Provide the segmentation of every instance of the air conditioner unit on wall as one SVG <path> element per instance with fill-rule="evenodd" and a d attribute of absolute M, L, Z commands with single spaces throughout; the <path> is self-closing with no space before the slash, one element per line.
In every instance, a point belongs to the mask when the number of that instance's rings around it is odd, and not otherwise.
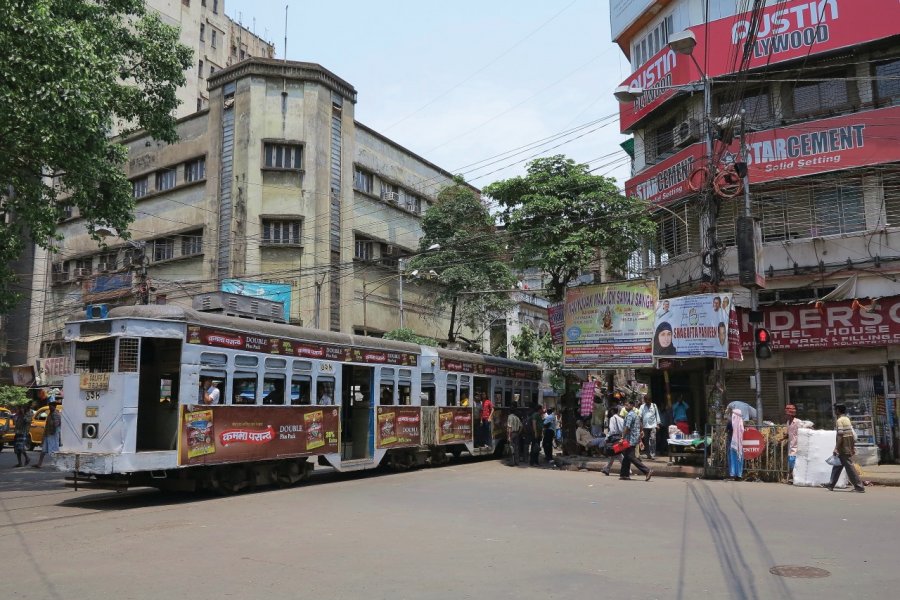
<path fill-rule="evenodd" d="M 382 199 L 391 203 L 396 203 L 400 200 L 400 195 L 398 192 L 384 191 L 382 194 Z"/>
<path fill-rule="evenodd" d="M 677 147 L 681 147 L 695 142 L 699 140 L 700 130 L 698 119 L 689 118 L 682 121 L 675 126 L 673 130 L 673 145 Z"/>
<path fill-rule="evenodd" d="M 91 268 L 75 268 L 74 271 L 74 277 L 77 279 L 81 279 L 86 278 L 91 276 Z"/>

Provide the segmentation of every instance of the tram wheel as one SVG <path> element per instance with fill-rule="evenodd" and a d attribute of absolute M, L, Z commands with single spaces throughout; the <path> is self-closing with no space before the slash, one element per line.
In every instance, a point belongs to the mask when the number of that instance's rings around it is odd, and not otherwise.
<path fill-rule="evenodd" d="M 302 478 L 300 466 L 297 462 L 291 461 L 282 461 L 275 467 L 275 482 L 278 487 L 284 488 L 292 486 Z"/>
<path fill-rule="evenodd" d="M 213 476 L 214 486 L 217 492 L 222 495 L 231 495 L 237 493 L 247 486 L 245 470 L 243 468 L 235 466 L 223 466 L 216 469 Z"/>

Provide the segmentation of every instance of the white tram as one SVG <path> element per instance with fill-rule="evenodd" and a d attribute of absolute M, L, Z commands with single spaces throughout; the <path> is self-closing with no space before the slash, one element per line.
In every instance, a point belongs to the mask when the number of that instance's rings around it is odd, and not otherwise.
<path fill-rule="evenodd" d="M 65 333 L 73 369 L 64 379 L 62 449 L 53 459 L 57 469 L 70 472 L 75 485 L 120 489 L 138 485 L 180 490 L 211 489 L 226 493 L 269 483 L 288 485 L 307 477 L 315 459 L 340 471 L 370 469 L 385 463 L 397 466 L 445 462 L 449 454 L 485 452 L 474 447 L 473 428 L 480 418 L 463 401 L 484 394 L 496 404 L 494 435 L 506 435 L 502 423 L 515 400 L 521 408 L 539 401 L 540 368 L 530 363 L 380 339 L 336 333 L 194 311 L 174 305 L 114 307 L 105 318 L 68 322 Z M 219 396 L 215 405 L 204 401 Z"/>

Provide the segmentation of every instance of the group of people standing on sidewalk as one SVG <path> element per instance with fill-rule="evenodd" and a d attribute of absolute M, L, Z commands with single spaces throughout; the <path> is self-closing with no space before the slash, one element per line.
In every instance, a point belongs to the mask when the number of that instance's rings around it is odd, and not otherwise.
<path fill-rule="evenodd" d="M 540 405 L 534 406 L 524 421 L 514 413 L 518 403 L 514 403 L 506 421 L 508 449 L 511 455 L 511 463 L 515 466 L 524 461 L 527 453 L 529 461 L 529 466 L 540 466 L 540 454 L 543 449 L 547 465 L 552 461 L 554 444 L 561 435 L 561 428 L 558 416 L 554 408 L 545 408 Z"/>
<path fill-rule="evenodd" d="M 648 460 L 656 458 L 656 443 L 662 420 L 659 409 L 647 393 L 639 393 L 637 401 L 633 398 L 624 399 L 614 396 L 615 405 L 604 412 L 602 403 L 597 403 L 591 418 L 591 428 L 589 432 L 583 421 L 577 421 L 576 441 L 580 447 L 589 452 L 594 448 L 599 449 L 609 457 L 606 465 L 601 471 L 608 476 L 616 459 L 621 461 L 619 472 L 620 479 L 630 480 L 632 466 L 644 475 L 648 482 L 654 473 L 640 458 L 641 449 Z"/>

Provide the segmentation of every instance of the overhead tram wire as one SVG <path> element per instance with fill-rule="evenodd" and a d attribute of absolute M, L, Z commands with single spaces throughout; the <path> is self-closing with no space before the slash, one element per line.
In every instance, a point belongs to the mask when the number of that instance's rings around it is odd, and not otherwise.
<path fill-rule="evenodd" d="M 388 131 L 399 125 L 457 89 L 492 66 L 552 22 L 575 4 L 578 0 L 573 0 L 570 3 L 554 14 L 552 16 L 493 59 L 483 66 L 466 77 L 462 80 L 431 100 L 427 102 L 411 113 L 386 127 L 384 131 Z"/>

